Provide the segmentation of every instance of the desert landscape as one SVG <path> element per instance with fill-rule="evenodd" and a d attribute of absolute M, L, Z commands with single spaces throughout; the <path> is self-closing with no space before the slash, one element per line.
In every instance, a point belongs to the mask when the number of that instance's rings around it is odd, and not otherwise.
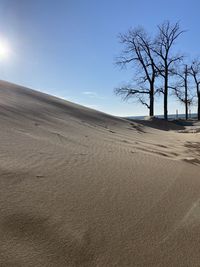
<path fill-rule="evenodd" d="M 200 237 L 199 233 L 200 219 L 200 149 L 199 132 L 200 124 L 191 122 L 186 126 L 178 123 L 161 120 L 132 121 L 112 116 L 42 93 L 13 84 L 1 80 L 0 85 L 0 208 L 0 266 L 26 267 L 75 266 L 163 266 L 199 266 L 200 258 Z"/>

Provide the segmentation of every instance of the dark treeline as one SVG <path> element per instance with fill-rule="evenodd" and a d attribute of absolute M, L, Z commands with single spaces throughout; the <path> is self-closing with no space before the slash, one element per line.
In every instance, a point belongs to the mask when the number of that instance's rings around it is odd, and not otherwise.
<path fill-rule="evenodd" d="M 154 116 L 154 104 L 156 94 L 159 97 L 163 96 L 163 108 L 164 118 L 168 120 L 168 103 L 169 95 L 174 95 L 185 107 L 185 118 L 188 119 L 188 113 L 189 109 L 192 105 L 197 103 L 197 108 L 198 120 L 200 120 L 200 61 L 196 58 L 190 62 L 181 54 L 174 53 L 177 39 L 184 33 L 178 22 L 174 24 L 167 21 L 157 26 L 157 34 L 154 36 L 149 35 L 145 29 L 140 27 L 131 29 L 126 33 L 119 35 L 119 40 L 123 47 L 121 54 L 116 60 L 116 64 L 122 67 L 131 67 L 133 70 L 133 82 L 129 84 L 125 84 L 121 87 L 115 89 L 115 93 L 123 98 L 123 100 L 127 100 L 132 97 L 148 108 L 149 112 L 149 116 Z"/>

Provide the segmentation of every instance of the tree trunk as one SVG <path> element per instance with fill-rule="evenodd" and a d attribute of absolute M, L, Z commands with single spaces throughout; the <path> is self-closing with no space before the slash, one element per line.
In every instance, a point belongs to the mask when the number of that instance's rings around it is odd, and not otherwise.
<path fill-rule="evenodd" d="M 200 119 L 200 91 L 198 94 L 198 104 L 197 117 L 199 121 Z"/>
<path fill-rule="evenodd" d="M 165 74 L 164 87 L 164 119 L 167 120 L 168 120 L 168 73 Z"/>
<path fill-rule="evenodd" d="M 150 94 L 150 103 L 149 116 L 154 116 L 154 87 L 155 86 L 151 85 Z"/>
<path fill-rule="evenodd" d="M 185 119 L 188 120 L 188 102 L 186 102 L 185 105 Z"/>
<path fill-rule="evenodd" d="M 185 69 L 185 80 L 184 78 L 185 84 L 185 117 L 187 121 L 188 119 L 188 93 L 187 78 L 188 73 L 187 66 L 186 64 Z"/>

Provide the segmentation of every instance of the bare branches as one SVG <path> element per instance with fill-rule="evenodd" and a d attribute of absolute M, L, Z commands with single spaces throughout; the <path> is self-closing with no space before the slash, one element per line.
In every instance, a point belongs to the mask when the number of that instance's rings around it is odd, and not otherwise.
<path fill-rule="evenodd" d="M 116 87 L 114 91 L 116 95 L 117 95 L 121 96 L 123 100 L 127 100 L 131 97 L 135 95 L 138 96 L 144 94 L 149 94 L 149 90 L 148 89 L 138 88 L 140 89 L 135 89 L 128 86 L 124 86 L 124 87 L 117 88 Z"/>
<path fill-rule="evenodd" d="M 159 32 L 155 40 L 155 45 L 153 48 L 154 53 L 157 55 L 160 60 L 159 65 L 158 63 L 157 69 L 161 76 L 165 77 L 165 71 L 170 70 L 171 65 L 172 65 L 177 62 L 181 62 L 183 59 L 183 55 L 172 55 L 171 50 L 176 40 L 184 31 L 181 31 L 180 28 L 179 23 L 172 24 L 171 25 L 169 21 L 166 21 L 160 25 L 158 25 L 158 28 Z"/>
<path fill-rule="evenodd" d="M 150 109 L 150 105 L 145 102 L 144 98 L 140 97 L 138 98 L 140 99 L 138 99 L 141 104 L 145 106 L 149 109 Z"/>
<path fill-rule="evenodd" d="M 200 82 L 200 61 L 197 59 L 195 59 L 192 63 L 190 68 L 189 71 L 190 74 L 193 78 L 195 83 L 198 90 L 197 91 L 197 95 L 198 93 L 200 94 L 199 88 Z"/>
<path fill-rule="evenodd" d="M 158 25 L 158 29 L 159 31 L 158 35 L 156 39 L 156 44 L 157 48 L 155 50 L 158 56 L 161 56 L 163 60 L 167 59 L 169 55 L 170 48 L 174 45 L 175 41 L 181 34 L 185 32 L 186 31 L 181 30 L 178 22 L 174 24 L 172 24 L 168 21 L 164 21 L 161 25 Z"/>
<path fill-rule="evenodd" d="M 134 28 L 136 29 L 131 29 L 125 34 L 121 34 L 119 35 L 120 43 L 122 43 L 124 47 L 121 56 L 117 58 L 116 63 L 118 65 L 124 66 L 130 63 L 138 65 L 140 69 L 151 83 L 152 78 L 152 74 L 154 76 L 156 72 L 154 60 L 151 47 L 153 43 L 147 33 L 141 28 Z"/>
<path fill-rule="evenodd" d="M 126 101 L 134 96 L 138 101 L 140 103 L 143 105 L 144 105 L 149 109 L 150 109 L 150 105 L 146 103 L 146 97 L 144 96 L 148 96 L 149 98 L 149 90 L 144 88 L 140 88 L 136 89 L 132 88 L 128 85 L 123 87 L 117 88 L 115 88 L 114 92 L 116 93 L 114 94 L 121 96 L 124 101 Z"/>
<path fill-rule="evenodd" d="M 141 104 L 145 105 L 150 111 L 150 116 L 153 116 L 154 112 L 154 87 L 155 79 L 158 75 L 158 73 L 155 66 L 153 50 L 152 51 L 153 42 L 146 32 L 145 32 L 143 28 L 134 28 L 136 29 L 131 29 L 125 34 L 119 34 L 120 43 L 123 44 L 123 50 L 121 56 L 116 59 L 116 64 L 122 67 L 129 65 L 136 67 L 137 66 L 139 70 L 137 79 L 136 84 L 136 88 L 140 88 L 148 85 L 148 89 L 143 90 L 139 89 L 131 89 L 126 87 L 118 88 L 120 89 L 115 89 L 115 93 L 119 95 L 123 95 L 123 100 L 127 100 L 128 98 L 133 97 L 137 98 Z M 142 96 L 147 94 L 149 95 L 149 105 L 144 101 Z"/>

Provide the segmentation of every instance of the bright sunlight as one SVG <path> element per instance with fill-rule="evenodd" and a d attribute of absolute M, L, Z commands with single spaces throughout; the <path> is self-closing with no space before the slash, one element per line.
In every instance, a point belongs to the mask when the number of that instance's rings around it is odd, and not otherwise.
<path fill-rule="evenodd" d="M 6 41 L 0 40 L 0 60 L 8 58 L 10 53 L 10 49 L 9 45 Z"/>

